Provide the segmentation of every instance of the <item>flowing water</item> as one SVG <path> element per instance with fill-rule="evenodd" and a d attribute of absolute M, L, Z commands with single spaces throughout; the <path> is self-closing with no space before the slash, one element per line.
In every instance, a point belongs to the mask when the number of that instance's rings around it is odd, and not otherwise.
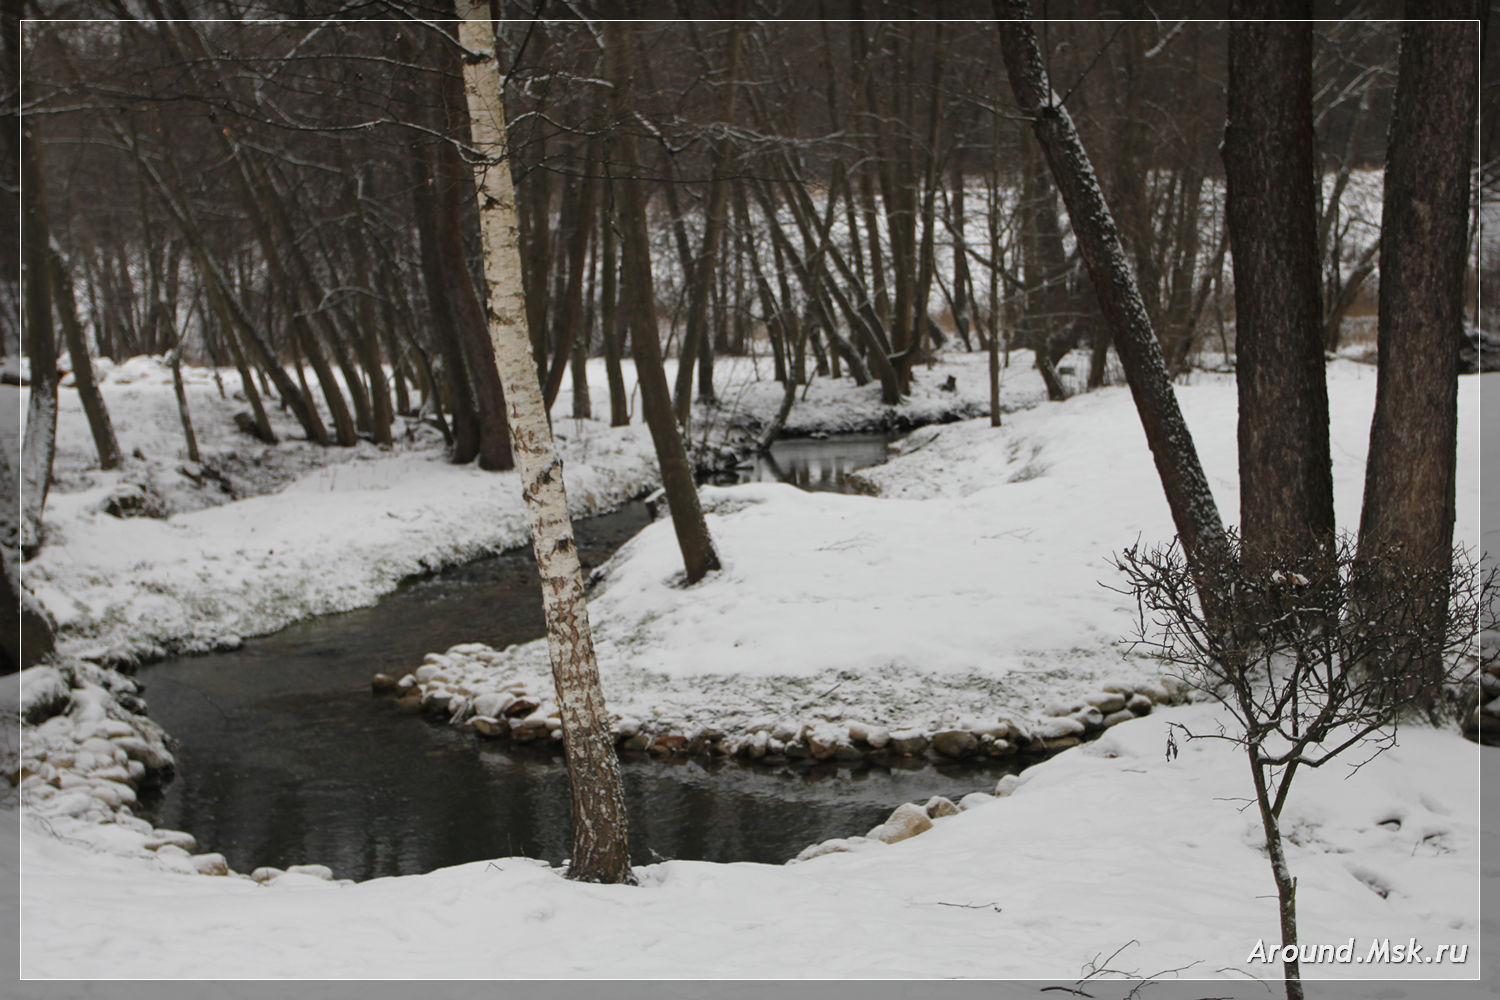
<path fill-rule="evenodd" d="M 145 669 L 141 677 L 153 716 L 179 741 L 177 777 L 157 799 L 142 802 L 153 822 L 193 833 L 204 849 L 222 852 L 236 870 L 301 863 L 327 863 L 338 876 L 358 879 L 412 873 L 485 858 L 518 855 L 561 861 L 568 852 L 568 779 L 560 757 L 488 743 L 431 719 L 397 714 L 390 699 L 371 697 L 370 678 L 378 671 L 398 676 L 417 666 L 425 653 L 472 640 L 501 647 L 543 635 L 539 590 L 529 550 L 502 554 L 409 583 L 374 607 L 303 622 L 225 653 L 168 660 Z M 635 860 L 785 861 L 811 842 L 866 832 L 901 801 L 937 794 L 956 796 L 992 785 L 1000 770 L 915 764 L 905 769 L 817 766 L 776 769 L 730 762 L 660 761 L 627 755 L 622 762 Z M 763 463 L 754 478 L 787 479 L 817 488 L 840 488 L 850 461 L 837 456 L 838 438 L 778 447 L 774 465 Z M 586 568 L 598 564 L 649 521 L 644 505 L 635 501 L 617 512 L 577 522 L 579 549 Z M 863 465 L 884 458 L 883 437 L 856 443 Z"/>

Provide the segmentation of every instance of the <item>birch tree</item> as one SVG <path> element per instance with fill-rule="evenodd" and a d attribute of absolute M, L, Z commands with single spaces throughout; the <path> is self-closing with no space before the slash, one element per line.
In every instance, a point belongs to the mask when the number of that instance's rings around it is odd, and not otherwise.
<path fill-rule="evenodd" d="M 549 650 L 562 722 L 571 789 L 572 853 L 569 877 L 584 881 L 634 884 L 629 858 L 623 788 L 614 747 L 603 720 L 604 704 L 590 631 L 581 571 L 567 507 L 561 462 L 556 454 L 528 334 L 516 206 L 508 156 L 500 76 L 487 4 L 459 0 L 460 43 L 464 51 L 463 81 L 474 147 L 481 155 L 475 166 L 486 285 L 486 318 L 507 406 L 513 450 L 532 527 L 533 544 L 541 580 Z"/>

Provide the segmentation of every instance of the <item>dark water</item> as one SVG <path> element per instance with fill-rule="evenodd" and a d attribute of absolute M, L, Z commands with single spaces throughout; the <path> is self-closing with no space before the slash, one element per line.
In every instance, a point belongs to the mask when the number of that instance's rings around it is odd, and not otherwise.
<path fill-rule="evenodd" d="M 793 438 L 774 441 L 769 454 L 756 456 L 752 462 L 737 470 L 737 476 L 728 482 L 786 482 L 807 490 L 817 491 L 850 492 L 849 475 L 857 470 L 886 461 L 889 436 L 882 434 L 857 434 L 820 438 Z"/>
<path fill-rule="evenodd" d="M 396 714 L 391 700 L 371 697 L 368 683 L 376 671 L 399 675 L 417 666 L 425 653 L 470 640 L 502 646 L 538 637 L 544 632 L 534 563 L 524 550 L 501 555 L 411 583 L 372 608 L 322 617 L 246 643 L 239 651 L 164 661 L 141 673 L 153 716 L 179 741 L 177 778 L 149 808 L 155 823 L 192 832 L 205 850 L 222 851 L 235 869 L 322 862 L 349 879 L 415 873 L 479 859 L 517 854 L 560 861 L 569 853 L 566 768 L 544 752 L 517 752 L 425 718 Z M 638 864 L 661 858 L 782 862 L 819 839 L 864 833 L 902 801 L 990 788 L 999 772 L 920 765 L 908 770 L 817 768 L 773 770 L 727 762 L 669 762 L 627 757 L 623 762 L 633 849 Z M 633 503 L 617 513 L 578 522 L 577 535 L 585 567 L 597 565 L 649 520 L 643 504 Z"/>

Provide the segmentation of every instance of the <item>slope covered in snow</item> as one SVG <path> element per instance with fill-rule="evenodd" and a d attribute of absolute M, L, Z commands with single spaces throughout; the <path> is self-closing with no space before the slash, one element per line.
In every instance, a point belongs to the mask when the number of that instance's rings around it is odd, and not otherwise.
<path fill-rule="evenodd" d="M 1024 977 L 1071 985 L 1098 960 L 1137 975 L 1215 978 L 1212 995 L 1235 995 L 1248 978 L 1275 978 L 1276 968 L 1250 959 L 1258 942 L 1277 940 L 1276 907 L 1242 757 L 1218 742 L 1184 742 L 1174 760 L 1164 752 L 1170 723 L 1212 728 L 1215 710 L 1202 705 L 1158 709 L 1035 767 L 1000 797 L 977 795 L 915 837 L 887 844 L 850 829 L 846 849 L 785 866 L 670 861 L 644 868 L 640 888 L 575 885 L 539 862 L 504 858 L 413 876 L 342 885 L 305 872 L 267 881 L 186 874 L 186 851 L 154 850 L 118 807 L 82 844 L 46 832 L 70 833 L 69 817 L 38 808 L 22 821 L 22 974 L 40 977 L 563 977 Z M 1130 602 L 1109 588 L 1108 554 L 1138 539 L 1167 539 L 1172 528 L 1127 391 L 1113 389 L 1011 415 L 998 431 L 983 419 L 916 432 L 892 462 L 865 475 L 882 496 L 815 496 L 764 483 L 703 491 L 725 570 L 683 589 L 669 524 L 652 524 L 602 569 L 591 605 L 608 700 L 616 713 L 731 726 L 808 714 L 888 725 L 935 725 L 973 711 L 1037 716 L 1116 677 L 1144 681 L 1158 669 L 1115 645 L 1131 628 Z M 1305 942 L 1344 945 L 1371 961 L 1310 964 L 1309 978 L 1473 978 L 1479 966 L 1479 860 L 1478 776 L 1486 751 L 1446 730 L 1403 728 L 1399 746 L 1353 774 L 1338 765 L 1300 776 L 1285 814 Z M 362 543 L 395 497 L 431 525 L 465 524 L 483 504 L 426 457 L 401 455 L 331 466 L 263 501 L 251 525 L 224 507 L 201 511 L 203 551 L 251 554 L 246 537 L 305 507 L 313 523 L 275 528 L 326 562 L 381 563 Z M 1336 498 L 1342 526 L 1357 518 L 1374 385 L 1373 369 L 1341 362 L 1329 369 Z M 1233 380 L 1201 375 L 1179 391 L 1222 512 L 1236 513 Z M 1462 382 L 1458 538 L 1477 544 L 1478 379 Z M 535 642 L 486 656 L 495 680 L 544 677 L 544 646 Z M 1379 962 L 1379 942 L 1415 939 L 1432 958 L 1440 945 L 1464 948 L 1462 962 Z M 89 718 L 90 788 L 113 766 L 109 718 Z M 88 515 L 59 515 L 61 551 L 83 561 Z M 215 579 L 210 560 L 179 559 L 183 578 Z M 1381 997 L 1427 996 L 1425 985 L 1382 986 Z M 370 523 L 334 515 L 365 503 Z"/>

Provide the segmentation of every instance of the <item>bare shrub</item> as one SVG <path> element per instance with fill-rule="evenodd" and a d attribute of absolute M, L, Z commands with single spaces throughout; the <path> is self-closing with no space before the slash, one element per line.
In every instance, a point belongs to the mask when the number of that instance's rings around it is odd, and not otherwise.
<path fill-rule="evenodd" d="M 1221 704 L 1238 725 L 1201 733 L 1174 722 L 1168 753 L 1175 749 L 1175 737 L 1226 740 L 1247 752 L 1279 902 L 1283 947 L 1296 944 L 1295 881 L 1286 863 L 1279 821 L 1296 773 L 1345 756 L 1356 769 L 1395 743 L 1397 726 L 1428 706 L 1455 712 L 1463 704 L 1462 685 L 1474 679 L 1479 664 L 1476 640 L 1494 580 L 1493 570 L 1482 581 L 1472 556 L 1456 549 L 1450 567 L 1439 560 L 1424 567 L 1405 560 L 1384 566 L 1356 561 L 1354 539 L 1345 535 L 1328 558 L 1273 561 L 1252 575 L 1241 568 L 1239 538 L 1231 534 L 1222 564 L 1197 568 L 1196 581 L 1212 581 L 1212 592 L 1201 594 L 1179 545 L 1127 548 L 1113 560 L 1139 610 L 1134 644 L 1173 666 L 1182 682 Z M 1289 1000 L 1303 996 L 1294 948 L 1284 966 Z M 1448 595 L 1447 615 L 1412 614 L 1412 608 L 1428 604 L 1435 588 Z M 1204 605 L 1225 610 L 1208 621 Z M 1372 574 L 1382 585 L 1369 587 Z"/>

